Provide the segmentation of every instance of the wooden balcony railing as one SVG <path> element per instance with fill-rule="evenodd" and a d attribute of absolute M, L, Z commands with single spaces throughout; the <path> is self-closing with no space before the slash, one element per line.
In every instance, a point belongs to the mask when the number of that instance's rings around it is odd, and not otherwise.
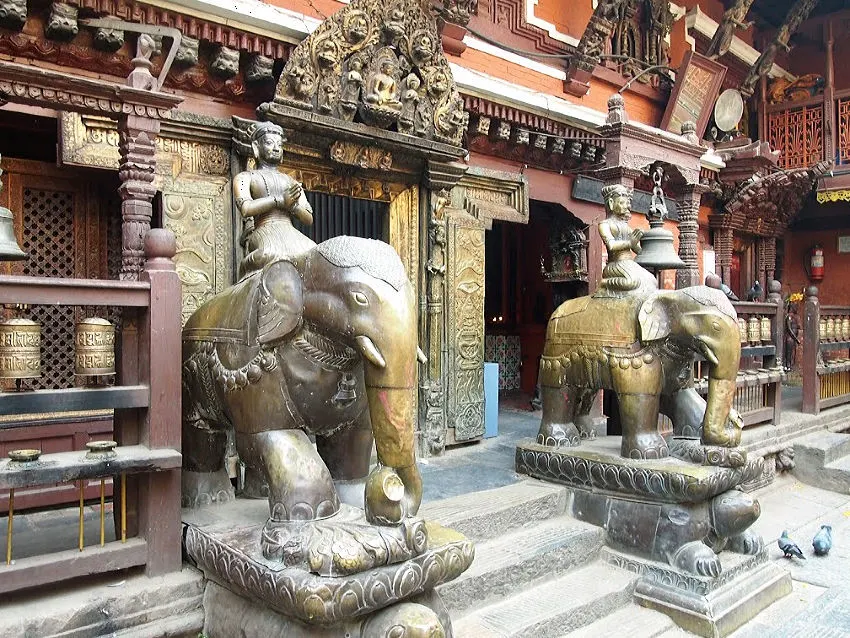
<path fill-rule="evenodd" d="M 766 106 L 766 121 L 767 131 L 761 136 L 769 142 L 772 149 L 781 151 L 779 166 L 784 169 L 807 168 L 825 159 L 831 159 L 837 167 L 850 166 L 850 90 L 835 92 L 834 103 L 831 110 L 823 95 L 813 97 L 808 100 L 789 103 L 782 103 Z M 834 149 L 834 153 L 828 149 Z"/>
<path fill-rule="evenodd" d="M 174 236 L 166 230 L 153 230 L 146 239 L 147 262 L 138 282 L 0 276 L 0 304 L 51 304 L 73 306 L 114 306 L 123 308 L 117 362 L 117 379 L 115 387 L 0 392 L 0 415 L 99 409 L 114 409 L 115 454 L 104 457 L 88 455 L 86 450 L 42 454 L 37 463 L 21 464 L 0 460 L 0 490 L 14 490 L 59 483 L 116 480 L 115 514 L 116 542 L 106 542 L 80 537 L 80 545 L 46 554 L 15 559 L 14 536 L 7 533 L 7 561 L 0 561 L 0 594 L 78 577 L 140 566 L 151 576 L 181 569 L 180 518 L 180 417 L 181 287 L 172 259 L 175 251 Z M 14 513 L 11 508 L 3 527 L 13 531 Z M 50 356 L 49 343 L 43 356 Z"/>
<path fill-rule="evenodd" d="M 803 320 L 803 359 L 802 363 L 803 385 L 803 395 L 802 412 L 816 414 L 822 409 L 845 403 L 850 402 L 850 306 L 820 306 L 817 295 L 817 288 L 813 286 L 806 291 Z"/>

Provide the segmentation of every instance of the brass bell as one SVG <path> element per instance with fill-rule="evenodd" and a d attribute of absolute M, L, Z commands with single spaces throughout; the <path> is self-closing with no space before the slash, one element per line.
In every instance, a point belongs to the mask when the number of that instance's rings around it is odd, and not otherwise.
<path fill-rule="evenodd" d="M 338 384 L 338 390 L 332 399 L 333 403 L 337 404 L 341 407 L 346 407 L 352 403 L 357 397 L 355 389 L 356 383 L 354 376 L 350 373 L 346 372 L 343 375 Z"/>
<path fill-rule="evenodd" d="M 668 216 L 662 187 L 663 177 L 663 170 L 661 166 L 655 166 L 652 172 L 654 187 L 647 217 L 651 228 L 643 234 L 640 241 L 641 253 L 636 257 L 635 261 L 645 268 L 654 272 L 670 269 L 680 269 L 686 266 L 675 251 L 673 233 L 663 227 L 664 219 Z"/>
<path fill-rule="evenodd" d="M 0 207 L 0 261 L 22 260 L 28 256 L 18 245 L 14 230 L 13 215 L 9 209 L 4 207 Z"/>
<path fill-rule="evenodd" d="M 27 255 L 18 245 L 14 230 L 14 218 L 12 213 L 8 208 L 0 207 L 0 261 L 17 260 L 25 259 Z M 0 191 L 2 191 L 2 181 L 0 181 Z M 2 169 L 0 169 L 0 176 L 2 176 Z"/>
<path fill-rule="evenodd" d="M 41 334 L 41 325 L 29 319 L 17 317 L 0 322 L 0 378 L 13 379 L 39 378 L 41 374 L 40 361 Z"/>
<path fill-rule="evenodd" d="M 95 317 L 82 320 L 75 325 L 75 374 L 79 376 L 102 376 L 115 374 L 115 328 L 110 322 L 104 319 Z"/>

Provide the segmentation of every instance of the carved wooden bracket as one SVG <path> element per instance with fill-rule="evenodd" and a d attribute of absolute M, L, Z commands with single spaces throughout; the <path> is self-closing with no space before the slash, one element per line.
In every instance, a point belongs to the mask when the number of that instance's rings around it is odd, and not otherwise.
<path fill-rule="evenodd" d="M 483 222 L 486 228 L 491 228 L 493 220 L 499 220 L 527 224 L 529 220 L 529 189 L 527 177 L 519 174 L 494 171 L 475 167 L 471 167 L 451 192 L 452 207 L 465 210 L 475 218 Z"/>

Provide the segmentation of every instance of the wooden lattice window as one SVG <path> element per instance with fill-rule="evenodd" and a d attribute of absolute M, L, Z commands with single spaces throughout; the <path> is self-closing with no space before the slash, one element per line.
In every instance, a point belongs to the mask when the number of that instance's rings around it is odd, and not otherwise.
<path fill-rule="evenodd" d="M 778 164 L 783 168 L 804 168 L 814 165 L 823 159 L 823 105 L 812 105 L 779 111 L 768 114 L 768 141 L 771 147 L 783 151 Z"/>
<path fill-rule="evenodd" d="M 31 256 L 24 263 L 24 274 L 28 276 L 74 278 L 74 192 L 32 188 L 23 188 L 22 215 L 24 231 L 23 236 L 23 250 Z M 42 376 L 28 385 L 34 388 L 66 388 L 75 386 L 74 365 L 74 338 L 75 308 L 64 306 L 35 306 L 26 314 L 42 325 Z"/>
<path fill-rule="evenodd" d="M 850 164 L 850 98 L 842 98 L 837 101 L 838 135 L 837 164 Z"/>

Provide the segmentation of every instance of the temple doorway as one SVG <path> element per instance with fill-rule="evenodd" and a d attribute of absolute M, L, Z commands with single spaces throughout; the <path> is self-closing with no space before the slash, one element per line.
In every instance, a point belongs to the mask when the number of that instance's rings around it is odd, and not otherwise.
<path fill-rule="evenodd" d="M 587 294 L 587 226 L 560 205 L 531 199 L 528 225 L 496 221 L 486 235 L 485 330 L 485 361 L 499 363 L 499 383 L 500 403 L 502 407 L 529 410 L 536 390 L 539 360 L 543 350 L 547 321 L 554 309 L 568 299 Z"/>

